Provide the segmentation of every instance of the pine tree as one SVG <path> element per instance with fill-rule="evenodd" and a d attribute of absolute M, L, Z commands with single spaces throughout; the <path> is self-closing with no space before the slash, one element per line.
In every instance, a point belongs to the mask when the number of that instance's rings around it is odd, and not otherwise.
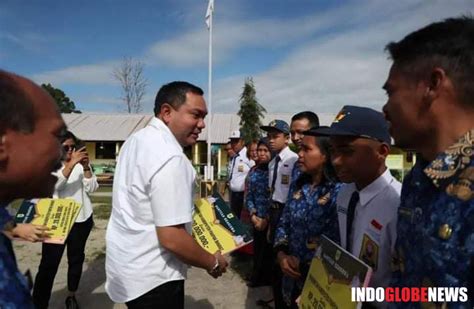
<path fill-rule="evenodd" d="M 81 111 L 77 110 L 75 104 L 61 89 L 53 87 L 50 83 L 46 84 L 42 84 L 41 87 L 47 91 L 56 102 L 58 106 L 61 113 L 81 113 Z"/>
<path fill-rule="evenodd" d="M 241 133 L 246 143 L 257 140 L 262 136 L 261 133 L 260 126 L 262 125 L 261 120 L 264 116 L 266 109 L 262 105 L 258 103 L 256 96 L 256 92 L 253 80 L 250 76 L 245 81 L 242 94 L 239 100 L 240 105 L 240 109 L 238 113 L 241 119 L 240 122 L 241 129 Z"/>

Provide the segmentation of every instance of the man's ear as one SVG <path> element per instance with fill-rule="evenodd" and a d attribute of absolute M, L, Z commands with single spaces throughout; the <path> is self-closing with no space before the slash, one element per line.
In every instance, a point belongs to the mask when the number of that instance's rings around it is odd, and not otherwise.
<path fill-rule="evenodd" d="M 423 97 L 425 101 L 430 103 L 432 102 L 439 97 L 441 88 L 446 81 L 447 78 L 446 73 L 443 68 L 436 67 L 435 66 L 430 73 L 426 82 L 426 87 L 427 87 Z"/>
<path fill-rule="evenodd" d="M 7 137 L 5 133 L 0 136 L 0 163 L 1 163 L 5 162 L 8 158 L 8 154 Z"/>
<path fill-rule="evenodd" d="M 171 120 L 171 114 L 173 110 L 173 108 L 170 104 L 166 103 L 162 104 L 162 105 L 160 109 L 159 118 L 166 124 L 168 124 Z"/>
<path fill-rule="evenodd" d="M 387 158 L 390 152 L 390 146 L 385 143 L 380 143 L 380 146 L 378 148 L 378 152 L 379 156 L 383 157 L 384 159 Z"/>

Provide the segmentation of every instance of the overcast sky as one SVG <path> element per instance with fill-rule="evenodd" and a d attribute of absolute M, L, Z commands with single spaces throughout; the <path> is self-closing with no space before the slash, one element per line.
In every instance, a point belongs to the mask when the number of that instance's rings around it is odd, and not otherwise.
<path fill-rule="evenodd" d="M 432 22 L 463 14 L 474 13 L 474 1 L 432 1 L 402 0 L 396 1 L 236 0 L 215 0 L 214 29 L 213 112 L 234 113 L 238 110 L 238 100 L 246 77 L 253 77 L 259 101 L 269 112 L 293 113 L 302 110 L 335 113 L 345 104 L 370 106 L 380 110 L 386 99 L 382 88 L 391 63 L 383 49 L 388 42 L 401 40 L 406 34 Z M 120 102 L 120 87 L 112 77 L 112 70 L 126 57 L 132 57 L 143 62 L 149 83 L 143 111 L 151 114 L 155 94 L 161 85 L 172 80 L 185 80 L 200 86 L 207 94 L 208 84 L 208 32 L 204 19 L 207 0 L 150 0 L 138 1 L 120 0 L 60 1 L 2 0 L 0 4 L 0 67 L 31 78 L 39 83 L 51 83 L 65 91 L 80 110 L 92 112 L 123 112 Z"/>

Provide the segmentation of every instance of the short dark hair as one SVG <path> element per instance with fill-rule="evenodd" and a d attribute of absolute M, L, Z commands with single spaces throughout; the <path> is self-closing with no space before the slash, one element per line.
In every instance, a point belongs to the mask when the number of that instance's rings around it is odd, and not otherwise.
<path fill-rule="evenodd" d="M 0 133 L 4 133 L 8 129 L 19 131 L 25 133 L 30 133 L 34 131 L 35 123 L 35 110 L 30 98 L 22 88 L 12 73 L 0 70 Z"/>
<path fill-rule="evenodd" d="M 197 95 L 203 95 L 204 93 L 202 89 L 190 83 L 183 81 L 175 81 L 164 85 L 160 88 L 156 96 L 154 108 L 154 114 L 157 116 L 160 112 L 162 105 L 166 103 L 170 104 L 175 109 L 179 108 L 186 100 L 186 94 L 190 92 Z"/>
<path fill-rule="evenodd" d="M 317 127 L 320 125 L 319 118 L 316 113 L 315 113 L 311 111 L 304 111 L 296 114 L 291 118 L 291 122 L 299 120 L 307 119 L 309 121 L 310 127 Z"/>
<path fill-rule="evenodd" d="M 474 92 L 474 22 L 473 16 L 460 16 L 462 17 L 444 19 L 444 21 L 433 23 L 408 35 L 399 42 L 391 42 L 386 46 L 385 50 L 389 52 L 391 58 L 397 66 L 404 72 L 409 73 L 414 80 L 420 80 L 426 76 L 427 71 L 436 66 L 443 68 L 452 81 L 461 103 L 468 105 L 473 104 Z"/>

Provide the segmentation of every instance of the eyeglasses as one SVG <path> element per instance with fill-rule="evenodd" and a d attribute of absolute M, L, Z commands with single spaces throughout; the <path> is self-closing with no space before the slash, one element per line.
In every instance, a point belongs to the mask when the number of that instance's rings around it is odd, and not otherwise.
<path fill-rule="evenodd" d="M 65 152 L 74 151 L 76 146 L 74 145 L 63 145 L 63 148 Z"/>

